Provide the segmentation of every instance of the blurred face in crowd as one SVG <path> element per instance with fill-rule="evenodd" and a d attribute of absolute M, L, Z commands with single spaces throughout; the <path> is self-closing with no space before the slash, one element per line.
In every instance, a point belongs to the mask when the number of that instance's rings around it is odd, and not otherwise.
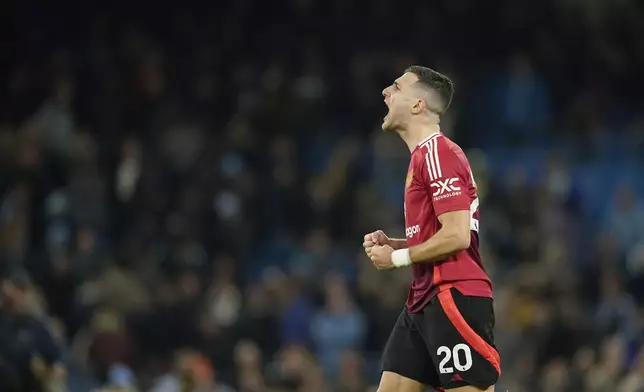
<path fill-rule="evenodd" d="M 199 353 L 189 350 L 182 350 L 176 354 L 174 367 L 176 372 L 179 374 L 183 384 L 189 388 L 196 387 L 206 387 L 210 385 L 214 382 L 214 374 L 210 365 L 206 359 Z"/>
<path fill-rule="evenodd" d="M 261 368 L 261 353 L 259 348 L 254 342 L 250 341 L 241 341 L 236 345 L 234 354 L 234 358 L 237 365 L 242 368 Z"/>
<path fill-rule="evenodd" d="M 280 367 L 282 372 L 288 377 L 294 377 L 300 375 L 309 364 L 311 360 L 305 348 L 297 346 L 292 346 L 282 350 L 280 357 Z"/>
<path fill-rule="evenodd" d="M 328 311 L 335 314 L 341 314 L 347 311 L 351 306 L 351 299 L 348 290 L 346 286 L 346 282 L 342 276 L 331 274 L 325 277 L 324 287 L 325 291 L 325 300 Z"/>
<path fill-rule="evenodd" d="M 91 322 L 91 328 L 94 332 L 101 333 L 116 333 L 122 331 L 122 321 L 119 316 L 119 315 L 115 313 L 108 310 L 98 310 L 93 316 Z"/>
<path fill-rule="evenodd" d="M 2 297 L 3 301 L 9 309 L 19 311 L 25 308 L 27 297 L 27 292 L 28 288 L 21 285 L 17 285 L 12 282 L 7 280 L 2 283 Z"/>
<path fill-rule="evenodd" d="M 384 89 L 382 93 L 388 109 L 388 112 L 383 121 L 382 128 L 385 131 L 398 131 L 406 128 L 413 116 L 421 113 L 423 108 L 422 100 L 420 98 L 420 89 L 413 85 L 419 80 L 416 75 L 410 72 L 406 72 L 389 86 Z"/>
<path fill-rule="evenodd" d="M 55 101 L 63 105 L 68 105 L 73 98 L 74 90 L 72 82 L 70 80 L 62 79 L 55 84 L 53 95 Z"/>

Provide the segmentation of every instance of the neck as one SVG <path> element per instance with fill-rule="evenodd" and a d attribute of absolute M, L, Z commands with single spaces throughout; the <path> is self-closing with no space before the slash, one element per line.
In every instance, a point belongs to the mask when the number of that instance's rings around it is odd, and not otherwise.
<path fill-rule="evenodd" d="M 407 130 L 399 132 L 400 136 L 407 145 L 410 151 L 413 151 L 419 143 L 433 135 L 440 132 L 440 128 L 438 124 L 432 124 L 430 125 L 425 125 L 413 127 L 409 127 Z"/>

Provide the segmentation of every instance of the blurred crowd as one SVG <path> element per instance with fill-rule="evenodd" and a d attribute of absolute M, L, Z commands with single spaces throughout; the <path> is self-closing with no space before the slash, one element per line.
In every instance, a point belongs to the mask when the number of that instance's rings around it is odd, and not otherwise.
<path fill-rule="evenodd" d="M 458 0 L 408 3 L 385 0 L 293 0 L 282 2 L 225 0 L 151 5 L 147 2 L 16 2 L 11 24 L 14 35 L 4 54 L 0 103 L 0 250 L 3 280 L 0 319 L 0 391 L 305 392 L 368 392 L 378 384 L 380 353 L 404 301 L 410 280 L 409 271 L 377 272 L 361 251 L 362 234 L 381 228 L 394 237 L 403 234 L 402 198 L 409 153 L 402 142 L 378 129 L 385 110 L 380 91 L 412 63 L 427 65 L 454 77 L 457 96 L 441 130 L 467 149 L 482 200 L 481 246 L 485 264 L 495 284 L 496 340 L 502 355 L 503 374 L 496 390 L 516 392 L 644 392 L 644 385 L 644 75 L 644 3 L 633 0 L 500 0 L 492 3 Z"/>

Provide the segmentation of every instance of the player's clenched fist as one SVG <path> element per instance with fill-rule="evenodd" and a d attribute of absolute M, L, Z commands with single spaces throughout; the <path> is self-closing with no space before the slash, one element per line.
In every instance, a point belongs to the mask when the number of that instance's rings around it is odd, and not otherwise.
<path fill-rule="evenodd" d="M 384 245 L 388 243 L 389 239 L 385 233 L 381 230 L 379 230 L 374 232 L 366 234 L 364 238 L 363 246 L 367 255 L 367 256 L 371 257 L 372 248 L 376 245 Z"/>
<path fill-rule="evenodd" d="M 363 247 L 365 250 L 366 254 L 370 257 L 371 255 L 371 251 L 373 247 L 375 244 L 373 241 L 372 235 L 371 233 L 364 235 Z"/>
<path fill-rule="evenodd" d="M 377 269 L 382 270 L 386 270 L 391 269 L 395 267 L 392 260 L 392 254 L 394 250 L 391 246 L 387 245 L 375 245 L 371 250 L 370 258 L 373 263 Z"/>

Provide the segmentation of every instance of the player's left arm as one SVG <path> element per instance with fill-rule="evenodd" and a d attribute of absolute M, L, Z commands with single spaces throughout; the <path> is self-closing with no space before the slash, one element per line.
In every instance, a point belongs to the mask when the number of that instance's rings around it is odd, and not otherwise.
<path fill-rule="evenodd" d="M 453 255 L 461 251 L 469 248 L 471 239 L 470 230 L 470 209 L 445 212 L 438 217 L 441 227 L 436 234 L 423 243 L 413 246 L 409 248 L 409 257 L 413 263 L 434 262 L 444 260 Z"/>

